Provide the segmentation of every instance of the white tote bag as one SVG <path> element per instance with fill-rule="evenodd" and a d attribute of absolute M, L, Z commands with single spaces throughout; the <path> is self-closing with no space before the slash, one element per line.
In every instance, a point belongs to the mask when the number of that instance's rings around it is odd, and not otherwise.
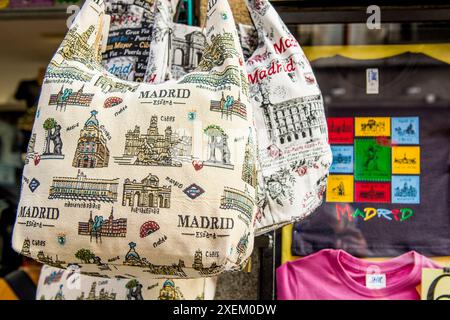
<path fill-rule="evenodd" d="M 250 96 L 253 107 L 258 139 L 258 211 L 256 223 L 256 234 L 260 234 L 304 218 L 312 213 L 322 203 L 329 169 L 332 159 L 327 134 L 327 129 L 321 92 L 311 67 L 301 48 L 269 2 L 265 0 L 250 1 L 246 2 L 258 32 L 258 45 L 256 49 L 246 61 L 250 87 Z M 181 61 L 195 62 L 196 53 L 200 51 L 195 45 L 189 43 L 185 50 L 172 36 L 176 34 L 178 39 L 189 36 L 183 29 L 187 27 L 173 22 L 174 7 L 155 15 L 153 34 L 160 35 L 152 37 L 149 62 L 145 81 L 154 82 L 162 81 L 167 78 L 178 78 L 173 72 L 173 65 L 181 54 Z M 248 42 L 255 39 L 248 35 L 249 26 L 240 26 L 241 44 L 247 51 L 254 46 Z M 233 108 L 227 107 L 223 112 L 233 113 Z M 156 55 L 156 52 L 164 52 L 164 57 Z M 254 177 L 253 173 L 247 172 L 247 177 Z M 221 109 L 225 108 L 226 104 L 222 102 Z M 197 32 L 197 39 L 201 38 Z"/>
<path fill-rule="evenodd" d="M 211 51 L 204 54 L 198 69 L 175 81 L 155 85 L 120 80 L 106 71 L 100 64 L 100 58 L 105 11 L 103 1 L 86 1 L 47 70 L 29 148 L 29 157 L 33 159 L 24 169 L 23 183 L 12 245 L 16 251 L 46 264 L 62 268 L 76 263 L 86 275 L 124 276 L 133 278 L 152 277 L 192 278 L 214 276 L 226 270 L 240 268 L 250 254 L 253 246 L 253 224 L 255 213 L 255 188 L 241 173 L 254 163 L 252 110 L 249 102 L 247 77 L 231 11 L 225 0 L 209 1 L 207 41 Z M 238 116 L 224 117 L 218 109 L 205 107 L 218 104 L 223 96 L 234 98 L 239 102 L 241 112 Z"/>

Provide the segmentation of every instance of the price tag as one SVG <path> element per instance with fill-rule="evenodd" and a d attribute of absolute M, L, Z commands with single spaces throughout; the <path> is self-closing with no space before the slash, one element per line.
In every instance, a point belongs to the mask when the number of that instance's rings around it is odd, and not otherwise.
<path fill-rule="evenodd" d="M 370 289 L 381 289 L 386 287 L 386 274 L 366 274 L 366 287 Z"/>
<path fill-rule="evenodd" d="M 370 68 L 366 69 L 366 93 L 369 94 L 378 94 L 379 92 L 379 69 L 377 68 Z"/>

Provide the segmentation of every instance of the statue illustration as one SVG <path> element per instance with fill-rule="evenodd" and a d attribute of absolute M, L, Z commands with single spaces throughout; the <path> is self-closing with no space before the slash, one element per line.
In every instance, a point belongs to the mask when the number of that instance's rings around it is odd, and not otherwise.
<path fill-rule="evenodd" d="M 64 159 L 64 154 L 63 156 L 62 151 L 63 143 L 61 137 L 61 127 L 54 118 L 49 118 L 44 121 L 43 128 L 47 131 L 46 134 L 45 149 L 42 155 L 41 159 L 49 158 L 58 159 Z M 53 144 L 53 150 L 51 150 L 51 144 Z"/>

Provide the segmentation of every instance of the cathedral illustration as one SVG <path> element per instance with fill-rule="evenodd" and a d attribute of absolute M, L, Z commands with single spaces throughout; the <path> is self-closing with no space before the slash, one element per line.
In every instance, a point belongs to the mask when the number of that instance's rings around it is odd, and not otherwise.
<path fill-rule="evenodd" d="M 158 117 L 153 115 L 150 121 L 150 125 L 146 133 L 141 133 L 139 126 L 135 126 L 134 130 L 130 130 L 126 133 L 124 153 L 122 157 L 115 157 L 115 162 L 124 165 L 128 164 L 154 166 L 181 166 L 181 161 L 191 161 L 192 143 L 192 137 L 185 135 L 181 136 L 173 131 L 170 125 L 164 129 L 164 134 L 160 134 L 158 126 Z"/>
<path fill-rule="evenodd" d="M 80 131 L 80 135 L 72 164 L 74 167 L 85 168 L 99 168 L 108 166 L 109 158 L 109 150 L 106 144 L 106 139 L 100 127 L 99 122 L 96 116 L 98 112 L 94 110 L 91 112 L 91 116 L 85 123 L 84 128 Z"/>
<path fill-rule="evenodd" d="M 242 169 L 242 173 L 241 177 L 243 181 L 254 187 L 256 187 L 257 183 L 257 179 L 256 166 L 254 155 L 253 144 L 252 146 L 251 136 L 249 136 L 245 148 L 245 153 L 243 165 Z"/>

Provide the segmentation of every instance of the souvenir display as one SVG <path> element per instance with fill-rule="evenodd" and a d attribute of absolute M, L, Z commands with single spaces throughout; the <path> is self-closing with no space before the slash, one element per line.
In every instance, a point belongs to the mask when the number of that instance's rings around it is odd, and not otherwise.
<path fill-rule="evenodd" d="M 205 52 L 198 68 L 177 81 L 154 85 L 121 80 L 105 71 L 100 63 L 100 54 L 104 36 L 105 6 L 102 1 L 87 1 L 81 10 L 47 69 L 33 131 L 34 136 L 31 160 L 25 167 L 24 180 L 14 233 L 13 247 L 18 252 L 46 264 L 63 268 L 71 264 L 78 264 L 82 273 L 89 275 L 125 276 L 139 279 L 145 276 L 183 278 L 214 276 L 226 270 L 239 269 L 250 254 L 253 246 L 253 224 L 255 212 L 255 185 L 241 174 L 255 163 L 252 110 L 248 97 L 247 77 L 232 15 L 226 0 L 210 1 L 207 40 L 211 53 Z M 224 96 L 240 98 L 240 117 L 224 118 L 216 111 L 198 107 L 219 100 Z M 221 179 L 211 180 L 211 175 Z"/>
<path fill-rule="evenodd" d="M 417 287 L 421 282 L 422 268 L 441 268 L 437 264 L 416 252 L 412 251 L 387 261 L 381 262 L 368 261 L 356 258 L 342 250 L 325 249 L 307 257 L 283 264 L 277 270 L 277 295 L 279 300 L 367 300 L 371 299 L 394 300 L 420 300 L 420 291 Z"/>

